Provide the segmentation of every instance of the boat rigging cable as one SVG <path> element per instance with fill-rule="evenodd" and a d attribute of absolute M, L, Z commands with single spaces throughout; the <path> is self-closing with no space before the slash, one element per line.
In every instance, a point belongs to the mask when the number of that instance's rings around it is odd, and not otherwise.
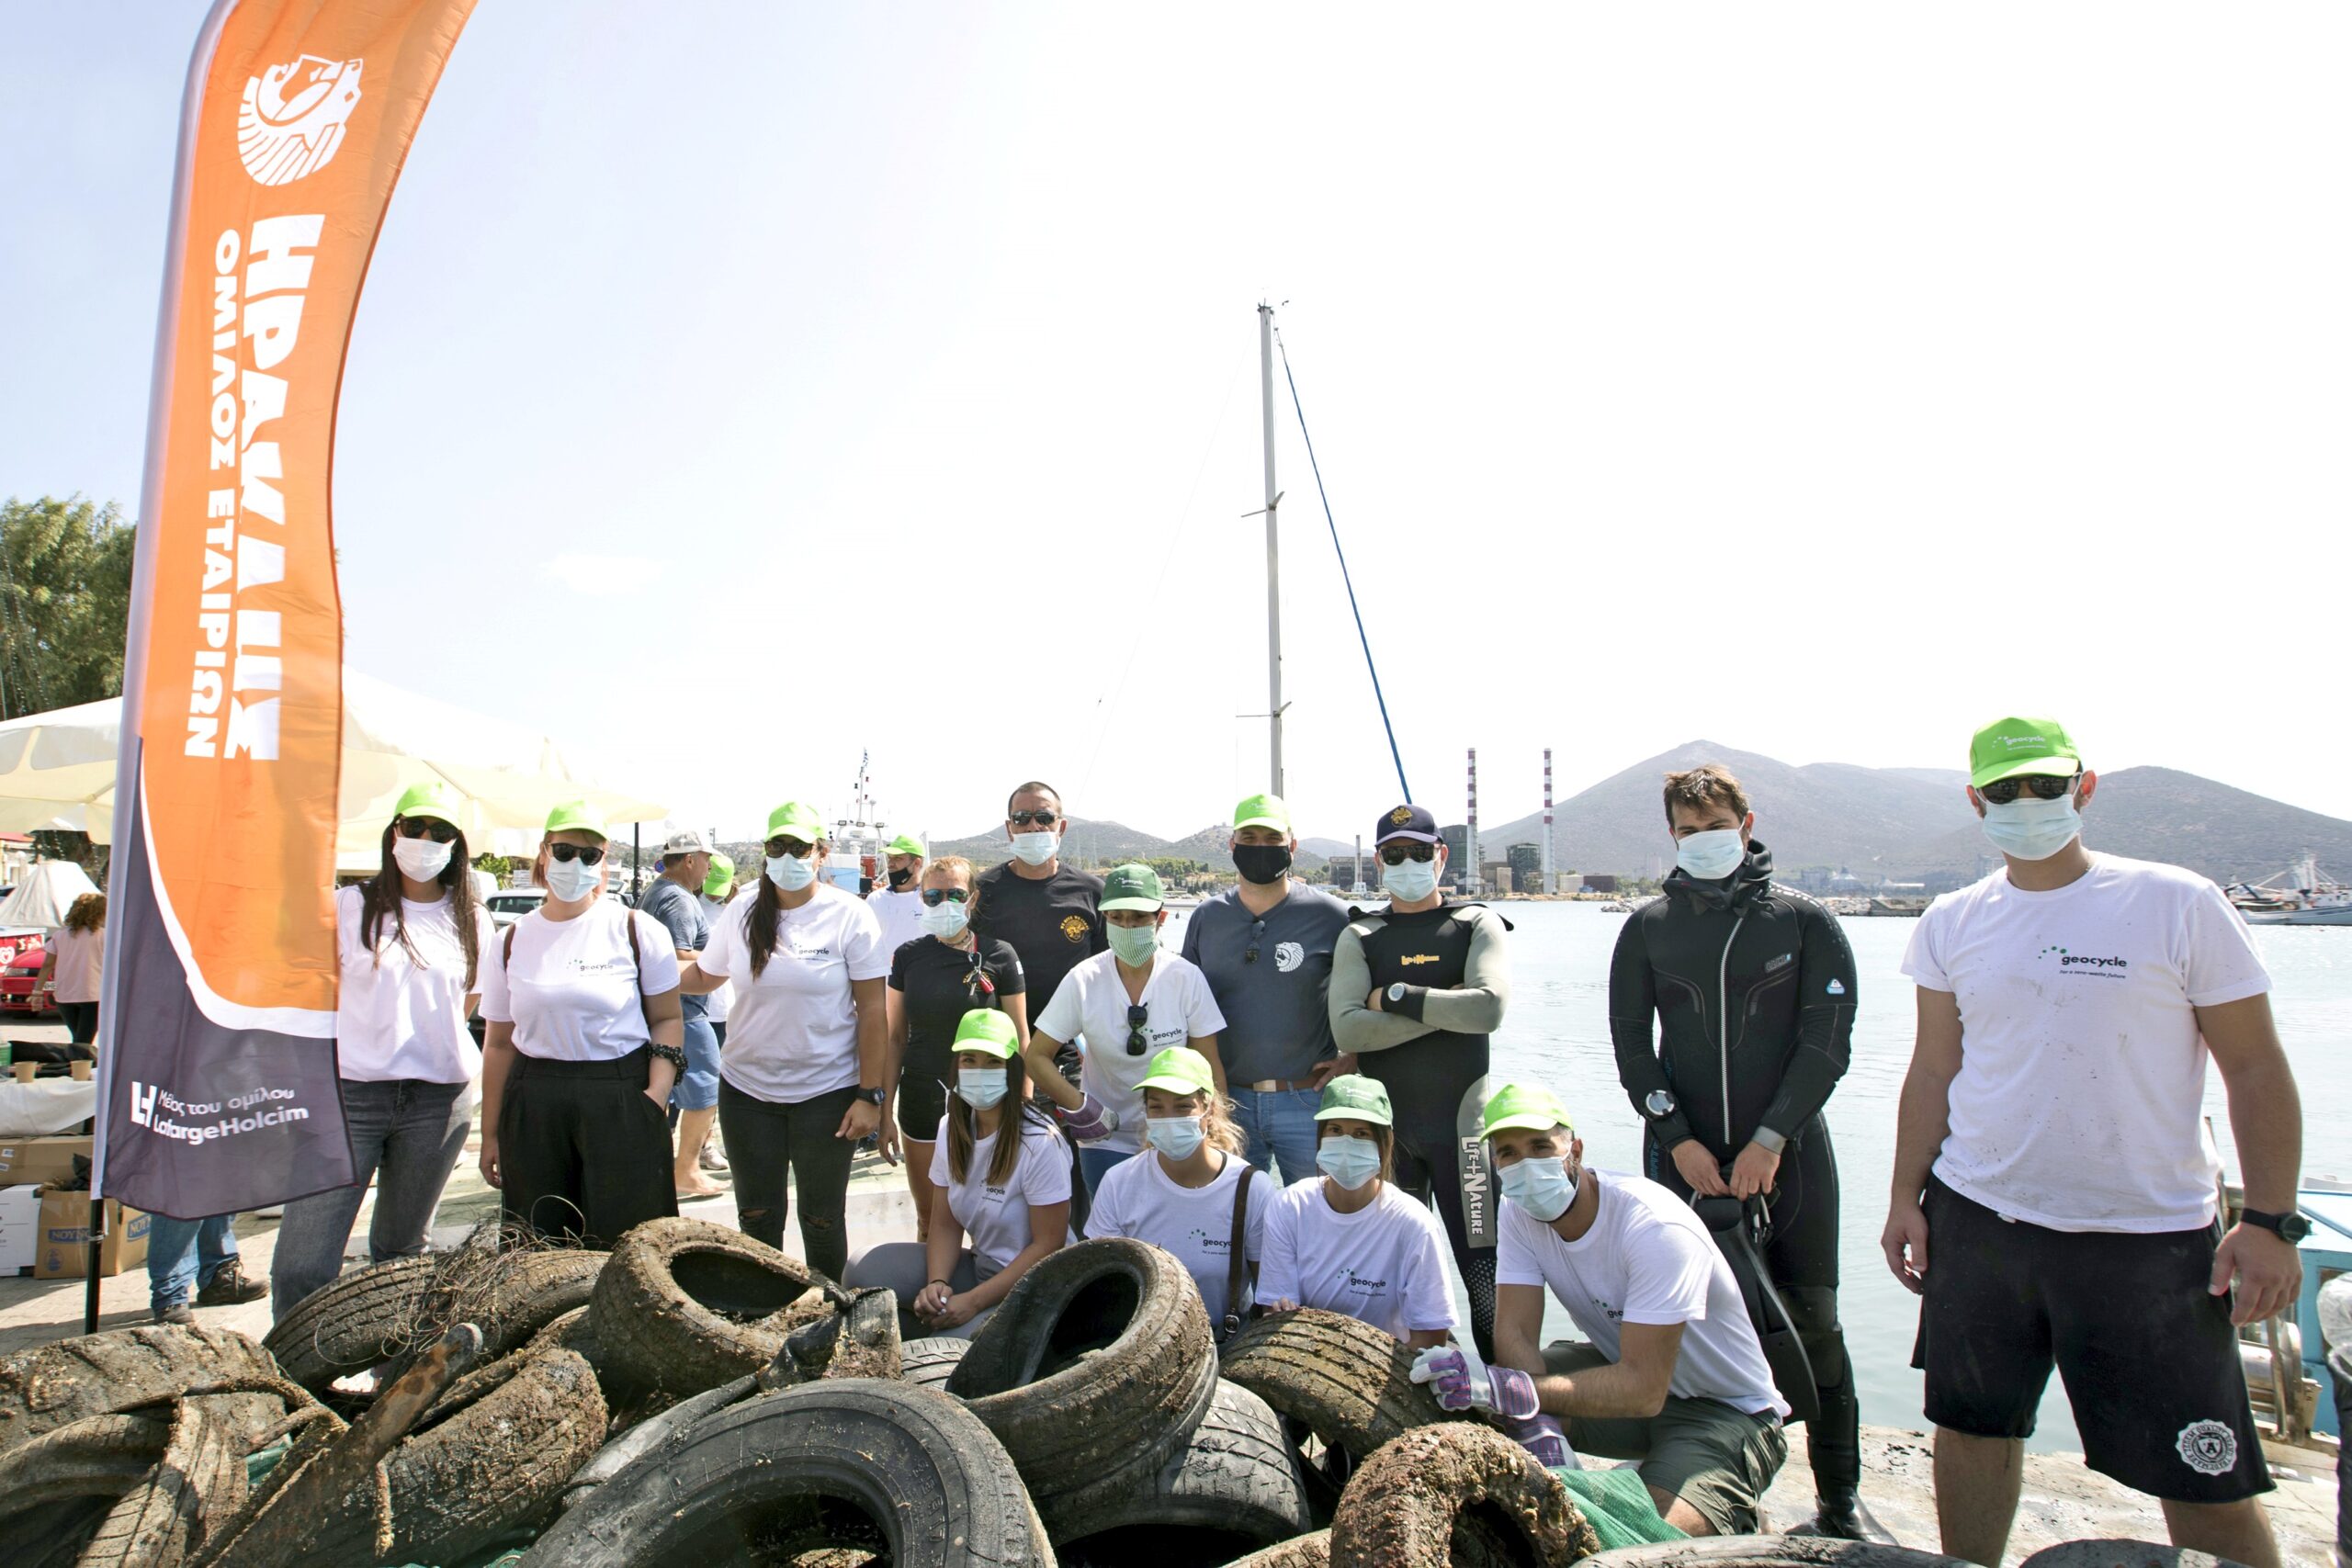
<path fill-rule="evenodd" d="M 1273 336 L 1282 355 L 1284 373 L 1329 527 L 1374 689 L 1405 803 L 1410 804 L 1412 799 L 1362 617 L 1280 330 L 1276 327 Z"/>

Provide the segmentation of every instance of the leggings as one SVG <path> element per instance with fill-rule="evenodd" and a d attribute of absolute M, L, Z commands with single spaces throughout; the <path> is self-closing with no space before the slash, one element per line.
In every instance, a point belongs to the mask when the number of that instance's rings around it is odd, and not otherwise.
<path fill-rule="evenodd" d="M 1820 1489 L 1854 1489 L 1860 1481 L 1859 1404 L 1837 1307 L 1840 1192 L 1834 1151 L 1826 1120 L 1816 1117 L 1784 1149 L 1770 1201 L 1774 1234 L 1764 1250 L 1764 1263 L 1793 1321 L 1814 1372 L 1821 1416 L 1808 1437 L 1812 1468 Z M 1687 1201 L 1691 1194 L 1677 1166 L 1652 1143 L 1646 1153 L 1652 1177 Z"/>
<path fill-rule="evenodd" d="M 719 1088 L 718 1116 L 733 1176 L 741 1227 L 745 1234 L 781 1250 L 784 1226 L 795 1193 L 799 1201 L 799 1229 L 805 1260 L 814 1269 L 838 1283 L 848 1268 L 844 1200 L 856 1145 L 835 1135 L 857 1092 L 849 1086 L 798 1102 L 771 1102 L 745 1092 L 722 1078 Z"/>
<path fill-rule="evenodd" d="M 1454 1120 L 1459 1095 L 1391 1097 L 1396 1107 L 1393 1132 L 1393 1179 L 1396 1185 L 1419 1201 L 1434 1201 L 1447 1234 L 1470 1307 L 1472 1337 L 1481 1358 L 1492 1361 L 1496 1281 L 1496 1255 L 1492 1247 L 1474 1249 L 1467 1243 L 1467 1227 L 1461 1190 L 1458 1143 Z"/>

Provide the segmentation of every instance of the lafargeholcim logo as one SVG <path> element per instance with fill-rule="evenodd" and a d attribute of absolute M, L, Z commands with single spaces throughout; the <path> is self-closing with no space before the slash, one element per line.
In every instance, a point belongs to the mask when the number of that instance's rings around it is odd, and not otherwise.
<path fill-rule="evenodd" d="M 241 161 L 250 175 L 265 186 L 283 186 L 315 172 L 329 163 L 344 140 L 345 124 L 360 100 L 361 59 L 335 62 L 306 55 L 290 63 L 274 66 L 248 81 L 243 93 L 238 123 L 238 145 Z"/>
<path fill-rule="evenodd" d="M 2054 959 L 2062 973 L 2103 976 L 2109 977 L 2128 977 L 2128 960 L 2119 956 L 2098 956 L 2072 953 L 2068 949 L 2054 945 L 2040 950 L 2037 959 Z"/>

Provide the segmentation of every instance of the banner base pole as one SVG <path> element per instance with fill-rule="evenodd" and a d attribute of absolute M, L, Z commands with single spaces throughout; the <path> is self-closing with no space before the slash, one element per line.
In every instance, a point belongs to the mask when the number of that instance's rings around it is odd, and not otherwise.
<path fill-rule="evenodd" d="M 84 1325 L 84 1334 L 95 1334 L 98 1330 L 102 1283 L 99 1274 L 99 1258 L 103 1239 L 101 1230 L 103 1201 L 94 1190 L 91 1199 L 85 1261 L 85 1282 Z"/>

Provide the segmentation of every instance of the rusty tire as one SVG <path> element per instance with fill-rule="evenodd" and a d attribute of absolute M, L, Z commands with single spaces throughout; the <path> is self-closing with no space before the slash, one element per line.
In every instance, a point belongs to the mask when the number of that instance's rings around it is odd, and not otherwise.
<path fill-rule="evenodd" d="M 345 1272 L 294 1305 L 262 1341 L 291 1380 L 316 1394 L 339 1378 L 362 1371 L 403 1354 L 413 1342 L 440 1263 L 430 1256 L 395 1258 Z"/>
<path fill-rule="evenodd" d="M 1359 1319 L 1313 1307 L 1261 1317 L 1227 1339 L 1221 1355 L 1221 1375 L 1254 1392 L 1276 1411 L 1307 1427 L 1319 1438 L 1361 1461 L 1408 1431 L 1429 1425 L 1463 1419 L 1441 1408 L 1428 1388 L 1410 1380 L 1413 1355 L 1392 1336 Z"/>
<path fill-rule="evenodd" d="M 1597 1535 L 1559 1481 L 1520 1444 L 1483 1426 L 1452 1423 L 1417 1428 L 1384 1446 L 1359 1468 L 1343 1493 L 1332 1523 L 1331 1568 L 1447 1568 L 1460 1558 L 1493 1554 L 1488 1542 L 1504 1546 L 1502 1560 L 1555 1568 L 1581 1561 L 1600 1550 Z M 1456 1540 L 1464 1535 L 1466 1550 L 1457 1552 Z"/>
<path fill-rule="evenodd" d="M 799 1263 L 741 1232 L 692 1218 L 662 1218 L 639 1224 L 623 1235 L 594 1283 L 587 1318 L 616 1379 L 676 1398 L 690 1396 L 767 1367 L 791 1329 L 812 1318 L 805 1306 L 815 1277 Z"/>
<path fill-rule="evenodd" d="M 66 1339 L 0 1359 L 0 1454 L 34 1437 L 86 1417 L 133 1409 L 188 1394 L 266 1394 L 277 1396 L 284 1407 L 310 1404 L 308 1396 L 289 1382 L 265 1348 L 242 1334 L 187 1326 L 151 1325 Z M 248 1399 L 242 1404 L 258 1411 L 265 1402 Z"/>
<path fill-rule="evenodd" d="M 525 1529 L 552 1510 L 565 1483 L 605 1441 L 607 1414 L 593 1369 L 576 1353 L 553 1348 L 517 1358 L 523 1364 L 473 1402 L 441 1416 L 404 1438 L 385 1460 L 383 1468 L 390 1495 L 393 1544 L 385 1561 L 395 1563 L 469 1562 L 499 1540 Z"/>

